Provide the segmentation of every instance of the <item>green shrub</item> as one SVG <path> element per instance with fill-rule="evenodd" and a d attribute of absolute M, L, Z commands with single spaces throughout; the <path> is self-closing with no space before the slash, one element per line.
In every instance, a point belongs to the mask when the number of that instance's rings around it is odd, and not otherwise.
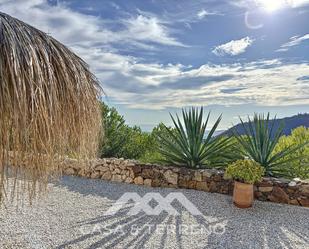
<path fill-rule="evenodd" d="M 287 155 L 280 160 L 284 161 L 292 157 L 296 157 L 299 159 L 293 160 L 286 164 L 282 169 L 284 171 L 286 176 L 290 178 L 299 177 L 303 179 L 309 179 L 309 143 L 297 150 L 292 154 Z M 302 126 L 293 130 L 290 136 L 281 136 L 274 150 L 274 154 L 291 146 L 297 146 L 305 143 L 309 141 L 309 128 L 306 128 Z"/>
<path fill-rule="evenodd" d="M 265 169 L 259 164 L 252 160 L 248 159 L 242 159 L 232 163 L 226 168 L 225 174 L 226 176 L 234 179 L 234 180 L 250 184 L 253 184 L 257 182 L 261 181 L 262 178 L 265 172 Z"/>
<path fill-rule="evenodd" d="M 140 127 L 135 126 L 131 127 L 126 124 L 124 118 L 119 114 L 115 108 L 108 107 L 103 102 L 101 106 L 102 110 L 102 119 L 104 123 L 104 137 L 101 143 L 100 152 L 100 157 L 122 157 L 128 159 L 138 159 L 144 156 L 146 152 L 151 150 L 152 145 L 153 147 L 151 135 L 141 130 Z"/>
<path fill-rule="evenodd" d="M 243 154 L 244 157 L 248 157 L 258 163 L 265 168 L 266 175 L 271 176 L 282 176 L 286 175 L 286 169 L 285 165 L 300 158 L 294 153 L 305 145 L 305 144 L 290 145 L 275 152 L 275 148 L 279 140 L 283 133 L 283 123 L 277 128 L 275 127 L 276 119 L 275 119 L 270 122 L 269 113 L 265 119 L 263 114 L 259 115 L 255 114 L 253 120 L 249 119 L 247 125 L 240 119 L 242 128 L 244 131 L 245 135 L 241 136 L 235 128 L 234 131 L 234 136 L 238 141 L 240 145 L 238 151 Z"/>
<path fill-rule="evenodd" d="M 150 133 L 149 140 L 149 145 L 147 149 L 143 155 L 139 158 L 140 161 L 144 163 L 159 163 L 159 164 L 163 163 L 163 159 L 164 159 L 161 153 L 160 152 L 160 142 L 158 138 L 159 136 L 164 137 L 168 137 L 170 136 L 168 131 L 167 130 L 167 129 L 173 133 L 175 133 L 174 129 L 170 127 L 166 127 L 163 123 L 160 123 L 160 124 L 153 128 L 152 132 Z"/>
<path fill-rule="evenodd" d="M 223 152 L 226 147 L 230 146 L 229 142 L 229 138 L 219 137 L 212 137 L 221 120 L 221 116 L 218 118 L 205 139 L 205 134 L 210 114 L 209 113 L 204 123 L 203 120 L 203 108 L 199 109 L 197 108 L 193 108 L 188 111 L 182 109 L 183 123 L 182 123 L 177 115 L 175 120 L 171 114 L 172 121 L 175 127 L 173 130 L 164 126 L 167 135 L 163 133 L 159 133 L 158 136 L 159 150 L 163 157 L 163 162 L 177 166 L 185 166 L 191 168 L 198 168 L 222 163 L 223 159 L 225 156 Z"/>

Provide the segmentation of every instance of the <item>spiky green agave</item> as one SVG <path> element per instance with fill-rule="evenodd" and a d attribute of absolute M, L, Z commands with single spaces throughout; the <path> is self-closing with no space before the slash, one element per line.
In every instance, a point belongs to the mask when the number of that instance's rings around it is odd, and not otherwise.
<path fill-rule="evenodd" d="M 249 116 L 246 124 L 240 117 L 241 126 L 244 131 L 245 135 L 240 135 L 236 128 L 233 129 L 233 133 L 235 137 L 241 146 L 239 148 L 239 153 L 246 157 L 248 157 L 258 163 L 265 168 L 265 174 L 269 176 L 284 176 L 288 166 L 289 162 L 299 159 L 298 157 L 290 157 L 286 160 L 282 160 L 285 156 L 290 155 L 294 152 L 303 147 L 307 143 L 294 146 L 294 145 L 288 147 L 278 152 L 274 152 L 275 147 L 278 143 L 279 139 L 283 134 L 284 123 L 283 125 L 282 121 L 276 128 L 276 116 L 271 122 L 269 112 L 266 117 L 262 114 L 257 114 L 255 113 L 252 121 Z"/>
<path fill-rule="evenodd" d="M 206 127 L 209 121 L 210 113 L 208 113 L 205 123 L 203 120 L 203 108 L 192 108 L 188 111 L 184 109 L 182 110 L 183 124 L 177 114 L 176 119 L 170 114 L 172 120 L 175 127 L 176 128 L 172 130 L 165 126 L 164 126 L 169 135 L 170 136 L 165 136 L 159 135 L 158 139 L 160 144 L 159 150 L 164 157 L 163 162 L 166 163 L 178 166 L 185 166 L 191 168 L 199 168 L 219 165 L 220 161 L 218 158 L 222 158 L 222 162 L 224 157 L 223 152 L 226 147 L 230 145 L 228 138 L 212 137 L 217 128 L 221 120 L 221 116 L 219 116 L 215 123 L 205 138 Z M 216 165 L 212 165 L 212 162 L 216 162 Z"/>

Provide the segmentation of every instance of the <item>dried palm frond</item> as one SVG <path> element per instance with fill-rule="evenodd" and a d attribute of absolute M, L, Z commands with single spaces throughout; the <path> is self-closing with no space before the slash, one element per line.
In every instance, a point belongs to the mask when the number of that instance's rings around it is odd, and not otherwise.
<path fill-rule="evenodd" d="M 49 177 L 58 171 L 59 159 L 69 155 L 76 155 L 80 158 L 89 158 L 95 156 L 101 123 L 98 97 L 101 91 L 98 81 L 93 74 L 89 71 L 88 66 L 84 61 L 55 39 L 41 31 L 29 25 L 6 14 L 0 12 L 0 201 L 4 199 L 9 191 L 11 197 L 20 192 L 29 194 L 30 201 L 38 191 L 43 190 Z M 21 177 L 27 181 L 16 181 L 17 177 Z"/>

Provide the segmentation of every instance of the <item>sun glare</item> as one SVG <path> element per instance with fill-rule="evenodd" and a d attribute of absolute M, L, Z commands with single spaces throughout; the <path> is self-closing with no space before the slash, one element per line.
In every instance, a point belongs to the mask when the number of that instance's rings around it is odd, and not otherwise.
<path fill-rule="evenodd" d="M 263 8 L 267 11 L 270 12 L 272 12 L 284 7 L 286 5 L 286 1 L 284 0 L 256 0 L 257 5 Z"/>

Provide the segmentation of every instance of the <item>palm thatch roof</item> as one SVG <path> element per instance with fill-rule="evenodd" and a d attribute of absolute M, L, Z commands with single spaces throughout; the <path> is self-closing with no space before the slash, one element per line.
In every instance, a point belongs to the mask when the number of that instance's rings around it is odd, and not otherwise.
<path fill-rule="evenodd" d="M 90 72 L 86 63 L 66 47 L 49 35 L 19 20 L 0 12 L 0 201 L 9 196 L 14 196 L 20 191 L 29 193 L 30 199 L 44 186 L 50 176 L 58 171 L 59 159 L 69 155 L 77 155 L 81 158 L 87 158 L 95 156 L 99 136 L 100 124 L 100 113 L 98 103 L 98 97 L 101 91 L 99 83 L 95 76 Z M 16 181 L 17 177 L 23 177 L 27 181 Z M 20 182 L 24 183 L 20 187 Z"/>

